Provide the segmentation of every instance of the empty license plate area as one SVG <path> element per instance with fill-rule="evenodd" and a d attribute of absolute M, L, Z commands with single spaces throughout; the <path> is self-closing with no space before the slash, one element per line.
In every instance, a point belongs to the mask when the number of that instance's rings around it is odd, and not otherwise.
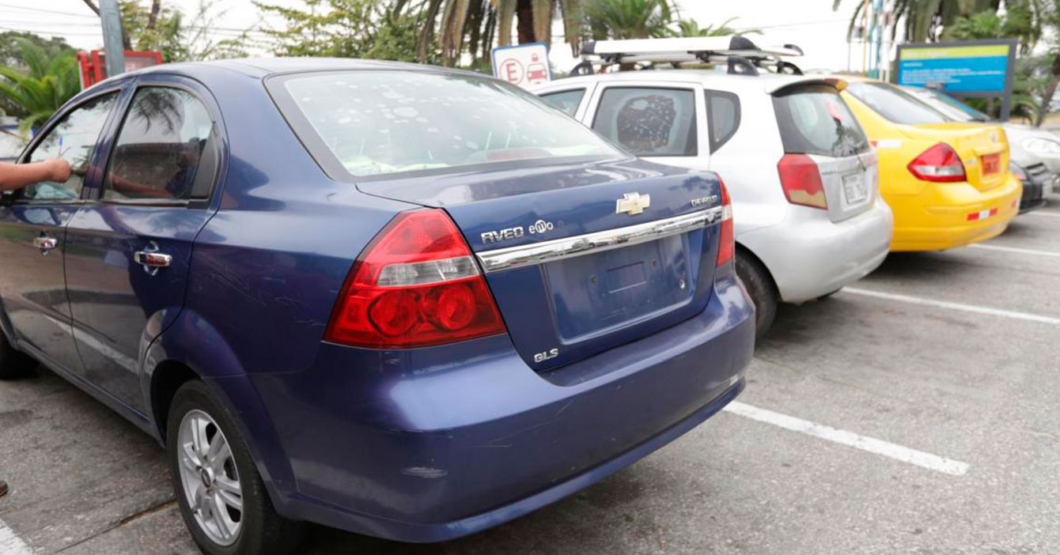
<path fill-rule="evenodd" d="M 556 325 L 560 338 L 570 341 L 624 324 L 634 323 L 655 314 L 661 314 L 689 301 L 695 290 L 688 257 L 686 235 L 677 235 L 656 241 L 549 263 L 544 265 Z"/>
<path fill-rule="evenodd" d="M 1000 170 L 1000 154 L 989 154 L 981 157 L 981 164 L 983 175 L 992 175 L 998 173 Z"/>
<path fill-rule="evenodd" d="M 852 207 L 860 204 L 866 201 L 868 197 L 868 191 L 864 172 L 858 172 L 853 174 L 843 175 L 842 180 L 843 196 L 844 202 L 847 207 Z"/>

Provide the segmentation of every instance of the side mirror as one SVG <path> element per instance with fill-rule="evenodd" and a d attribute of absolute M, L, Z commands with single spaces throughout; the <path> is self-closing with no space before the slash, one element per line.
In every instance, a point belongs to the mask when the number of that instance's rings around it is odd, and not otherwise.
<path fill-rule="evenodd" d="M 0 197 L 0 207 L 9 207 L 13 205 L 19 191 L 4 191 Z"/>

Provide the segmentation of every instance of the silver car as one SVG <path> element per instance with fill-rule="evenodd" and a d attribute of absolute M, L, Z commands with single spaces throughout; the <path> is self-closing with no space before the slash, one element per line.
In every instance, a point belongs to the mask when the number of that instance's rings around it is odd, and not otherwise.
<path fill-rule="evenodd" d="M 893 227 L 893 214 L 878 192 L 877 156 L 858 123 L 838 93 L 846 83 L 833 79 L 763 73 L 759 75 L 735 75 L 692 69 L 609 73 L 563 79 L 534 88 L 535 93 L 628 151 L 655 162 L 717 172 L 725 182 L 732 198 L 737 248 L 737 272 L 756 305 L 759 336 L 765 333 L 773 322 L 778 302 L 800 303 L 825 297 L 875 270 L 888 254 Z"/>

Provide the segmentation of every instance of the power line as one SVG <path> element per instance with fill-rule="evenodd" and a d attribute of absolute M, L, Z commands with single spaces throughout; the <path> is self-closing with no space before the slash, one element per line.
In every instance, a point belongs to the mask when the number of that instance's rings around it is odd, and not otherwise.
<path fill-rule="evenodd" d="M 78 13 L 61 11 L 27 7 L 3 3 L 0 3 L 0 7 L 36 12 L 70 16 L 73 17 L 89 18 L 99 20 L 98 16 Z"/>
<path fill-rule="evenodd" d="M 50 28 L 58 27 L 101 28 L 100 23 L 43 22 L 29 21 L 14 21 L 5 19 L 4 24 L 15 24 L 20 26 L 24 25 L 27 27 L 4 27 L 7 29 L 22 31 L 77 34 L 64 31 L 58 31 Z M 251 28 L 247 29 L 194 25 L 188 25 L 183 28 L 194 31 L 205 30 L 209 32 L 236 34 L 248 33 L 265 34 L 265 31 Z"/>

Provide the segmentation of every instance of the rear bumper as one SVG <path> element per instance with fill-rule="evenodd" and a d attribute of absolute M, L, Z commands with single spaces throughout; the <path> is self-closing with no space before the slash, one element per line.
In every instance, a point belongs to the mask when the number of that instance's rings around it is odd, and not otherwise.
<path fill-rule="evenodd" d="M 894 210 L 896 223 L 891 251 L 925 251 L 949 249 L 983 241 L 1001 234 L 1017 213 L 1022 188 L 1020 180 L 1010 174 L 1008 179 L 1003 185 L 987 191 L 979 191 L 967 183 L 939 184 L 926 184 L 920 195 L 898 195 L 887 199 Z M 969 215 L 978 213 L 987 214 L 995 210 L 994 214 L 969 221 Z"/>
<path fill-rule="evenodd" d="M 868 211 L 838 223 L 832 222 L 823 211 L 810 208 L 792 207 L 783 224 L 755 230 L 737 237 L 737 242 L 748 249 L 763 262 L 772 275 L 784 302 L 804 302 L 831 293 L 861 278 L 875 270 L 888 255 L 893 227 L 893 216 L 887 204 L 878 198 Z"/>
<path fill-rule="evenodd" d="M 505 335 L 443 347 L 401 352 L 372 351 L 325 344 L 313 369 L 295 374 L 256 376 L 252 379 L 276 428 L 280 445 L 294 472 L 296 491 L 279 495 L 275 505 L 286 516 L 389 539 L 414 542 L 442 541 L 473 533 L 523 515 L 600 480 L 672 441 L 722 408 L 739 393 L 754 347 L 754 318 L 748 298 L 732 277 L 720 281 L 707 309 L 695 318 L 586 360 L 539 375 L 527 367 Z"/>
<path fill-rule="evenodd" d="M 1019 214 L 1023 214 L 1044 206 L 1046 203 L 1044 196 L 1047 183 L 1043 181 L 1036 182 L 1032 178 L 1022 182 L 1023 189 L 1019 207 Z"/>

